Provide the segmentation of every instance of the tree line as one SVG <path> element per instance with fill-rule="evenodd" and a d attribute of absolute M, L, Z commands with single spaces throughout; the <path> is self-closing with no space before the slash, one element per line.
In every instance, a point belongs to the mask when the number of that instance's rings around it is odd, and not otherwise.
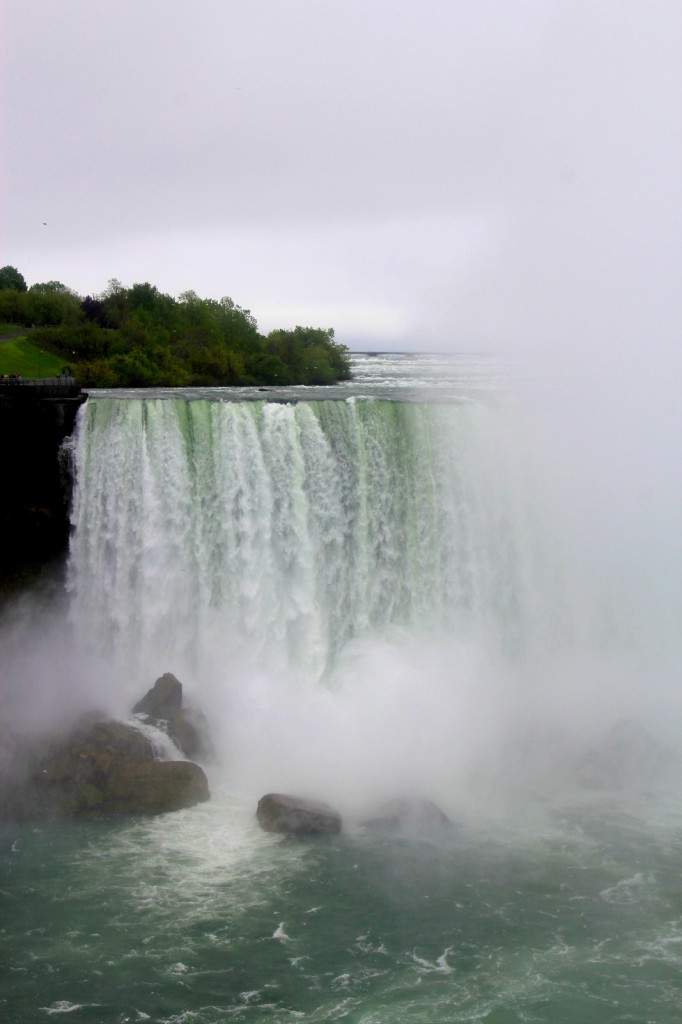
<path fill-rule="evenodd" d="M 194 291 L 185 291 L 176 299 L 147 282 L 126 287 L 113 278 L 101 294 L 82 297 L 57 280 L 27 286 L 23 275 L 13 266 L 0 267 L 0 323 L 14 323 L 32 328 L 31 342 L 59 355 L 84 387 L 119 387 L 329 384 L 351 377 L 348 348 L 334 340 L 334 330 L 299 326 L 291 330 L 278 329 L 262 336 L 253 315 L 228 297 L 217 300 L 200 298 Z"/>

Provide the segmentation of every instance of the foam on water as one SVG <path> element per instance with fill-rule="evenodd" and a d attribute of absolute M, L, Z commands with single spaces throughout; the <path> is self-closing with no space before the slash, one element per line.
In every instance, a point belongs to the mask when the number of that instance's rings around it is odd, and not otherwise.
<path fill-rule="evenodd" d="M 340 1012 L 386 1024 L 396 1014 L 423 1024 L 481 1020 L 493 1012 L 519 1018 L 598 1024 L 606 1009 L 672 1024 L 678 1007 L 676 980 L 680 968 L 679 855 L 682 817 L 659 823 L 650 802 L 585 803 L 531 818 L 465 818 L 439 841 L 366 835 L 350 826 L 340 837 L 302 844 L 259 831 L 252 804 L 218 788 L 209 805 L 147 821 L 38 833 L 22 830 L 21 855 L 13 854 L 8 921 L 15 901 L 23 908 L 5 951 L 12 974 L 12 1000 L 2 1018 L 14 1022 L 12 1006 L 35 1006 L 83 1020 L 198 1020 L 208 1024 L 229 1020 L 334 1020 Z"/>

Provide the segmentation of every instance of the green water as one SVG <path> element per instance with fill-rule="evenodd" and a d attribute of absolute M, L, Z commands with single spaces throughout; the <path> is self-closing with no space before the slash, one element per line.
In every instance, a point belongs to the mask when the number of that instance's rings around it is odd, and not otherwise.
<path fill-rule="evenodd" d="M 297 842 L 259 832 L 250 804 L 219 792 L 210 805 L 150 820 L 14 828 L 2 834 L 2 988 L 0 1018 L 7 1024 L 22 1024 L 64 1015 L 71 1021 L 219 1024 L 223 1022 L 347 1021 L 360 1024 L 473 1022 L 579 1024 L 668 1023 L 679 1021 L 682 984 L 682 819 L 646 801 L 636 805 L 602 799 L 489 820 L 464 820 L 443 835 L 375 836 L 350 821 L 339 838 Z"/>

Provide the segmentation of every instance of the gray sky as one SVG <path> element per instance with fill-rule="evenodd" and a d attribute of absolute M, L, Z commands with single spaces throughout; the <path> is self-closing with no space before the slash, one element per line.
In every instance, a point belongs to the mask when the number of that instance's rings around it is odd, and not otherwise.
<path fill-rule="evenodd" d="M 2 147 L 0 263 L 16 265 L 30 283 L 56 277 L 82 294 L 101 292 L 111 276 L 127 285 L 146 279 L 174 295 L 190 287 L 203 296 L 229 295 L 254 313 L 262 330 L 299 323 L 336 327 L 338 338 L 352 346 L 423 348 L 567 347 L 606 335 L 621 345 L 641 346 L 651 334 L 679 341 L 682 219 L 682 4 L 675 0 L 197 0 L 4 0 L 2 11 Z"/>

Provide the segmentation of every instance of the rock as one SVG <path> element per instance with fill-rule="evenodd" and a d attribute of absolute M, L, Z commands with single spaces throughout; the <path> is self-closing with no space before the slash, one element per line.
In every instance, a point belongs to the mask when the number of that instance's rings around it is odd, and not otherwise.
<path fill-rule="evenodd" d="M 0 820 L 26 820 L 37 817 L 63 816 L 93 818 L 124 814 L 157 814 L 185 808 L 209 799 L 208 783 L 203 770 L 193 762 L 178 760 L 162 761 L 156 759 L 151 740 L 132 724 L 108 719 L 94 713 L 82 718 L 66 735 L 30 738 L 15 736 L 7 725 L 0 727 Z M 189 757 L 210 755 L 212 751 L 206 719 L 199 711 L 182 708 L 182 685 L 171 673 L 165 673 L 135 707 L 134 712 L 166 732 Z"/>
<path fill-rule="evenodd" d="M 202 712 L 193 708 L 183 708 L 183 686 L 172 673 L 165 673 L 133 708 L 133 714 L 143 715 L 150 724 L 165 731 L 187 757 L 211 760 L 216 756 L 210 737 L 208 721 Z"/>
<path fill-rule="evenodd" d="M 210 795 L 206 776 L 200 766 L 190 761 L 153 761 L 125 763 L 115 766 L 108 780 L 101 809 L 104 814 L 148 814 L 152 815 L 184 809 L 209 800 Z"/>
<path fill-rule="evenodd" d="M 327 835 L 340 833 L 342 825 L 341 816 L 327 804 L 280 794 L 267 794 L 259 800 L 256 814 L 259 824 L 265 831 L 297 835 Z"/>
<path fill-rule="evenodd" d="M 21 818 L 60 816 L 83 818 L 94 818 L 123 814 L 157 814 L 188 807 L 209 798 L 208 784 L 203 769 L 190 761 L 155 761 L 151 742 L 130 724 L 113 721 L 95 721 L 84 719 L 67 737 L 47 745 L 36 741 L 22 747 L 3 800 L 6 817 Z"/>
<path fill-rule="evenodd" d="M 44 754 L 34 777 L 38 788 L 37 793 L 46 809 L 61 815 L 74 816 L 92 816 L 103 810 L 110 777 L 116 766 L 129 761 L 135 763 L 153 762 L 154 756 L 151 742 L 132 726 L 113 721 L 89 722 L 81 722 L 70 735 Z"/>
<path fill-rule="evenodd" d="M 452 823 L 448 817 L 431 801 L 423 798 L 396 798 L 383 805 L 378 811 L 376 815 L 362 822 L 366 828 L 379 831 L 403 831 L 419 833 L 435 831 L 450 827 Z"/>
<path fill-rule="evenodd" d="M 22 387 L 3 388 L 0 397 L 0 431 L 2 438 L 11 439 L 3 448 L 3 472 L 6 483 L 0 493 L 0 524 L 5 541 L 0 547 L 0 595 L 7 594 L 27 580 L 39 578 L 41 569 L 52 559 L 63 557 L 68 547 L 71 476 L 68 460 L 59 459 L 61 445 L 74 429 L 78 410 L 86 398 L 76 386 L 74 397 L 66 387 L 58 387 L 58 395 L 45 394 L 46 388 Z"/>
<path fill-rule="evenodd" d="M 145 714 L 151 719 L 167 720 L 182 709 L 182 685 L 172 673 L 166 673 L 157 679 L 153 686 L 133 708 L 133 714 Z"/>
<path fill-rule="evenodd" d="M 167 720 L 167 732 L 182 752 L 189 758 L 197 758 L 203 761 L 215 760 L 215 752 L 211 741 L 208 721 L 205 715 L 198 709 L 189 707 L 183 709 Z"/>

